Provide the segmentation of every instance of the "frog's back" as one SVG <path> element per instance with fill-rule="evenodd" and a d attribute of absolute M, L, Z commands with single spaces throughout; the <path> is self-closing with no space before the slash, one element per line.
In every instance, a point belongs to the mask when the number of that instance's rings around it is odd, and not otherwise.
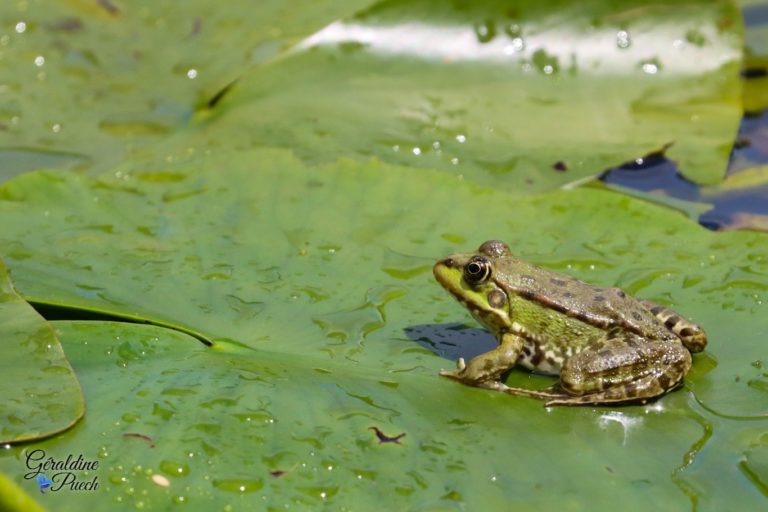
<path fill-rule="evenodd" d="M 552 272 L 514 257 L 506 257 L 497 262 L 497 283 L 504 288 L 508 293 L 539 304 L 543 308 L 554 310 L 593 326 L 604 330 L 621 329 L 637 333 L 647 338 L 670 339 L 672 335 L 648 308 L 643 305 L 642 301 L 627 294 L 619 288 L 606 288 L 594 286 L 567 275 Z"/>

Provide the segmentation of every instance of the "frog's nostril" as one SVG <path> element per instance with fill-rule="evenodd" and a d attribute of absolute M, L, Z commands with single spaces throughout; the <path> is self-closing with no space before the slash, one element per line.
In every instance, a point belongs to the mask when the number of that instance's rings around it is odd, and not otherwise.
<path fill-rule="evenodd" d="M 443 260 L 443 262 L 446 266 L 451 267 L 455 266 L 455 263 L 453 258 L 447 258 Z"/>

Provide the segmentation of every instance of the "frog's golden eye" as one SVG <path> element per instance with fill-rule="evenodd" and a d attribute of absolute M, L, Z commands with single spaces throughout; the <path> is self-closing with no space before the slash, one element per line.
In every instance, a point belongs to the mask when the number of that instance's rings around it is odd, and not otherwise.
<path fill-rule="evenodd" d="M 486 258 L 482 256 L 474 256 L 464 267 L 463 272 L 464 278 L 467 283 L 473 285 L 480 284 L 489 278 L 491 274 L 492 268 L 491 262 Z"/>

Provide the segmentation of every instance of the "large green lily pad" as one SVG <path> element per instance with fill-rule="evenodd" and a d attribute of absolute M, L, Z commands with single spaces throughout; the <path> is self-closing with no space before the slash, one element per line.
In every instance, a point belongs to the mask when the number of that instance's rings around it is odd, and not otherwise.
<path fill-rule="evenodd" d="M 387 0 L 311 35 L 286 56 L 254 69 L 217 105 L 211 122 L 200 124 L 195 144 L 243 147 L 271 145 L 290 147 L 307 161 L 334 161 L 340 154 L 364 158 L 372 154 L 385 161 L 420 168 L 434 168 L 518 193 L 549 189 L 578 180 L 673 143 L 669 153 L 685 175 L 701 183 L 715 183 L 722 178 L 741 114 L 739 71 L 742 40 L 739 12 L 731 3 L 676 1 L 650 6 L 642 2 L 534 2 L 511 5 L 504 1 L 448 4 L 431 0 L 409 1 Z"/>
<path fill-rule="evenodd" d="M 509 503 L 547 508 L 560 504 L 574 510 L 608 508 L 620 498 L 640 510 L 653 503 L 754 507 L 764 499 L 751 473 L 764 477 L 759 455 L 768 423 L 768 400 L 761 348 L 766 331 L 760 320 L 768 287 L 767 237 L 756 233 L 713 233 L 668 210 L 606 191 L 583 189 L 519 198 L 457 180 L 439 172 L 342 161 L 325 167 L 307 167 L 284 150 L 214 154 L 194 165 L 90 179 L 69 174 L 35 173 L 22 176 L 0 187 L 0 220 L 6 228 L 0 240 L 17 286 L 28 300 L 118 313 L 181 326 L 215 340 L 211 349 L 192 338 L 156 328 L 107 324 L 61 325 L 63 340 L 87 392 L 90 413 L 83 424 L 57 439 L 32 445 L 57 453 L 84 452 L 103 461 L 102 480 L 110 479 L 101 491 L 131 503 L 169 503 L 176 495 L 205 504 L 320 502 L 323 498 L 335 508 L 360 506 L 374 497 L 384 505 L 499 507 Z M 439 355 L 471 355 L 486 341 L 454 324 L 473 321 L 432 280 L 429 270 L 435 256 L 470 248 L 491 237 L 504 238 L 526 258 L 602 285 L 620 285 L 632 293 L 671 305 L 703 325 L 711 337 L 708 351 L 697 357 L 686 388 L 647 406 L 545 410 L 539 402 L 464 387 L 436 376 L 437 369 L 454 364 Z M 4 472 L 18 477 L 23 448 L 13 448 L 0 464 Z M 166 473 L 178 463 L 182 473 L 170 488 L 159 488 L 148 473 Z M 514 371 L 508 379 L 516 385 L 542 387 L 552 380 Z M 401 444 L 379 444 L 368 426 L 377 426 L 390 435 L 406 432 Z M 280 428 L 256 427 L 242 418 L 261 410 L 259 419 L 273 419 Z M 70 493 L 61 506 L 80 507 L 83 496 Z M 138 438 L 122 436 L 135 432 L 154 439 L 154 449 Z M 747 471 L 741 453 L 754 453 Z M 740 487 L 738 496 L 717 490 Z"/>

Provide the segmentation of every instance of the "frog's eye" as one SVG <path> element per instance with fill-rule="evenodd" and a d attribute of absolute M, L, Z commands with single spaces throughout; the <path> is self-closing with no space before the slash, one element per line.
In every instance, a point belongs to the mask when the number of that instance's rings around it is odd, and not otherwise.
<path fill-rule="evenodd" d="M 489 278 L 491 273 L 492 267 L 491 263 L 487 258 L 480 256 L 475 256 L 465 265 L 463 270 L 464 278 L 467 283 L 472 285 L 479 284 Z"/>

